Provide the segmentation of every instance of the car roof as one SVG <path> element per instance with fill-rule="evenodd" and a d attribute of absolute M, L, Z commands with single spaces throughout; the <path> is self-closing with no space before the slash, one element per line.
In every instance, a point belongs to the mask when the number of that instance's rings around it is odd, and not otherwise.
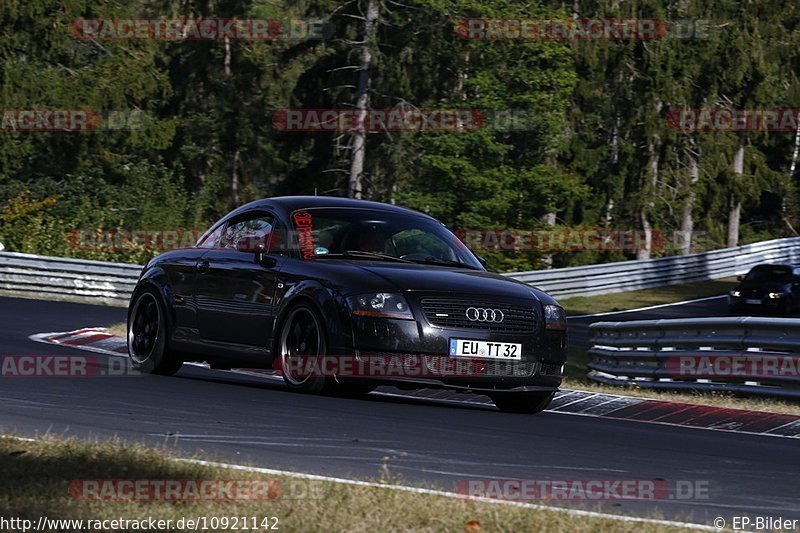
<path fill-rule="evenodd" d="M 244 205 L 233 211 L 230 215 L 236 214 L 258 208 L 275 207 L 288 213 L 297 210 L 307 208 L 320 208 L 327 207 L 376 209 L 391 212 L 433 218 L 426 214 L 412 209 L 385 203 L 358 199 L 323 196 L 282 196 L 257 200 Z"/>

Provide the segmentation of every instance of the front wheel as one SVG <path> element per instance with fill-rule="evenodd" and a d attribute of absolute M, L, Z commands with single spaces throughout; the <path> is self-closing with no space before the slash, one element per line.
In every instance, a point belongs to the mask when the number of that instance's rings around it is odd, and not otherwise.
<path fill-rule="evenodd" d="M 506 393 L 497 393 L 490 396 L 497 407 L 502 411 L 510 413 L 515 413 L 534 414 L 544 410 L 549 406 L 556 392 L 515 393 L 510 392 Z"/>
<path fill-rule="evenodd" d="M 326 341 L 322 323 L 316 310 L 306 304 L 299 304 L 290 310 L 282 326 L 278 344 L 280 367 L 284 380 L 288 388 L 293 391 L 309 393 L 320 393 L 328 389 L 331 381 L 324 376 L 318 366 L 319 356 L 324 356 L 326 352 Z"/>
<path fill-rule="evenodd" d="M 128 320 L 128 332 L 127 336 L 128 352 L 134 368 L 140 372 L 145 373 L 163 375 L 173 375 L 182 367 L 182 361 L 168 350 L 166 338 L 167 334 L 166 311 L 159 294 L 155 289 L 149 287 L 142 290 L 137 296 L 132 305 Z"/>

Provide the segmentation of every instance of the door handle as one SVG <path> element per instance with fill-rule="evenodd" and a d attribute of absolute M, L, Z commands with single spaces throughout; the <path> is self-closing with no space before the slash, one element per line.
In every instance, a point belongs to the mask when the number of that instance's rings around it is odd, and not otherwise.
<path fill-rule="evenodd" d="M 199 273 L 204 273 L 208 271 L 210 267 L 210 264 L 208 260 L 201 260 L 196 263 L 196 268 Z"/>

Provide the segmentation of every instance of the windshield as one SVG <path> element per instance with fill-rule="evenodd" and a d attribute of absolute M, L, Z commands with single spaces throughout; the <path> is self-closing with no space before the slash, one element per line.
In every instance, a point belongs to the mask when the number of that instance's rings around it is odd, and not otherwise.
<path fill-rule="evenodd" d="M 402 260 L 419 263 L 451 263 L 474 269 L 483 269 L 476 257 L 455 235 L 439 222 L 424 217 L 371 209 L 349 208 L 312 208 L 294 212 L 292 216 L 300 248 L 306 258 L 326 258 L 333 259 L 358 256 L 378 260 Z"/>
<path fill-rule="evenodd" d="M 789 268 L 781 266 L 759 266 L 752 269 L 747 275 L 745 281 L 758 282 L 783 283 L 787 283 L 791 281 L 791 271 Z"/>

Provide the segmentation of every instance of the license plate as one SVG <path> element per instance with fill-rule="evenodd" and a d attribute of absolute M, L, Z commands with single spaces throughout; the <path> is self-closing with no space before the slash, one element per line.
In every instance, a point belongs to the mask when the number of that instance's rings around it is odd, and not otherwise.
<path fill-rule="evenodd" d="M 522 356 L 522 344 L 462 339 L 450 339 L 450 348 L 449 352 L 450 356 L 459 357 L 466 357 L 485 358 L 507 360 L 521 360 Z"/>
<path fill-rule="evenodd" d="M 761 304 L 761 300 L 759 299 L 745 299 L 745 303 L 748 304 Z"/>

